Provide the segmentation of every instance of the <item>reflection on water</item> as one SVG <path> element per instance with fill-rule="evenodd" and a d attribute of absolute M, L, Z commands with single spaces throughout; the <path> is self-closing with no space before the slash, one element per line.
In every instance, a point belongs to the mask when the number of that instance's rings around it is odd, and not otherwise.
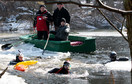
<path fill-rule="evenodd" d="M 27 34 L 33 34 L 33 31 L 31 30 L 23 30 L 19 31 L 0 31 L 0 38 L 7 38 L 12 37 L 16 37 Z"/>
<path fill-rule="evenodd" d="M 90 29 L 92 30 L 88 29 L 86 30 L 80 30 L 82 31 L 78 30 L 77 30 L 75 35 L 79 35 L 88 36 L 112 36 L 121 37 L 121 34 L 114 30 L 108 29 L 95 29 L 97 30 Z M 123 31 L 123 33 L 126 37 L 127 36 L 127 32 L 125 31 Z"/>
<path fill-rule="evenodd" d="M 25 81 L 29 84 L 61 84 L 59 83 L 66 84 L 114 84 L 113 81 L 114 80 L 116 84 L 131 84 L 131 80 L 130 71 L 131 65 L 130 61 L 123 63 L 118 63 L 118 62 L 105 65 L 101 64 L 109 60 L 109 56 L 108 56 L 111 51 L 114 50 L 117 52 L 119 58 L 120 57 L 126 56 L 130 58 L 129 50 L 128 45 L 125 40 L 121 37 L 116 35 L 119 35 L 118 32 L 113 31 L 109 32 L 109 36 L 104 36 L 108 33 L 105 29 L 105 31 L 101 31 L 97 33 L 97 31 L 81 32 L 75 34 L 77 35 L 88 36 L 92 36 L 96 37 L 96 45 L 97 49 L 93 54 L 77 53 L 66 53 L 58 52 L 46 51 L 43 57 L 42 53 L 42 49 L 36 48 L 35 48 L 33 44 L 21 43 L 20 45 L 14 46 L 9 50 L 8 51 L 4 51 L 0 50 L 0 56 L 1 62 L 0 67 L 4 67 L 8 62 L 14 58 L 16 54 L 18 49 L 22 52 L 27 59 L 31 59 L 35 57 L 36 56 L 41 56 L 44 58 L 42 59 L 38 59 L 39 63 L 34 66 L 31 66 L 28 71 L 24 73 L 22 72 L 18 72 L 14 71 L 12 66 L 10 66 L 9 71 L 12 75 L 18 75 L 25 79 Z M 18 41 L 19 41 L 19 36 L 26 34 L 33 33 L 29 31 L 27 32 L 28 31 L 24 32 L 8 32 L 0 33 L 0 45 L 2 45 L 10 42 L 11 43 Z M 71 62 L 71 74 L 67 75 L 59 75 L 47 74 L 48 71 L 54 68 L 59 68 L 67 57 L 71 58 L 70 64 Z M 117 69 L 118 64 L 120 67 Z M 115 34 L 114 38 L 113 34 Z M 97 35 L 100 34 L 99 36 Z"/>

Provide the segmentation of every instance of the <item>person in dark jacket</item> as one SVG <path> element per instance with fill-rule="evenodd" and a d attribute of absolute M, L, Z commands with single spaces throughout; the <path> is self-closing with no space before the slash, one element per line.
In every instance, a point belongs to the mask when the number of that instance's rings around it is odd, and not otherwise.
<path fill-rule="evenodd" d="M 35 30 L 36 27 L 37 31 L 37 35 L 38 39 L 42 39 L 47 40 L 49 31 L 49 23 L 53 20 L 51 14 L 46 10 L 46 6 L 44 5 L 40 5 L 39 11 L 36 13 L 36 17 L 34 19 L 34 24 L 33 25 Z"/>
<path fill-rule="evenodd" d="M 22 53 L 18 53 L 16 56 L 16 59 L 10 62 L 10 65 L 14 65 L 18 63 L 18 62 L 22 62 L 24 60 L 23 56 L 24 57 Z"/>
<path fill-rule="evenodd" d="M 55 38 L 50 38 L 50 40 L 60 41 L 64 41 L 68 40 L 68 36 L 70 31 L 70 27 L 68 23 L 67 24 L 65 18 L 62 18 L 61 20 L 61 24 L 57 30 L 55 31 L 51 31 L 49 32 L 55 35 Z"/>
<path fill-rule="evenodd" d="M 57 9 L 54 10 L 53 17 L 55 28 L 56 31 L 57 29 L 61 24 L 61 19 L 64 18 L 66 19 L 66 23 L 70 24 L 70 15 L 68 11 L 67 10 L 66 8 L 65 10 L 63 3 L 57 3 Z"/>
<path fill-rule="evenodd" d="M 109 56 L 110 57 L 110 61 L 108 61 L 102 64 L 105 64 L 110 62 L 119 61 L 128 61 L 130 59 L 128 57 L 120 58 L 117 59 L 117 53 L 114 51 L 112 51 Z"/>
<path fill-rule="evenodd" d="M 69 74 L 70 67 L 70 63 L 67 61 L 65 61 L 63 65 L 64 66 L 60 68 L 56 68 L 48 72 L 49 73 L 64 74 Z"/>

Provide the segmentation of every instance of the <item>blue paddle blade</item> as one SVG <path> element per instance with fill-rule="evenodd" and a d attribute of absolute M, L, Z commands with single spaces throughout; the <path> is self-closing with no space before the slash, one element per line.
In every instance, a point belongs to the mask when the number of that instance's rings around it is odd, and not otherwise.
<path fill-rule="evenodd" d="M 3 50 L 8 50 L 14 45 L 10 44 L 4 44 L 6 45 L 2 45 L 1 48 Z"/>

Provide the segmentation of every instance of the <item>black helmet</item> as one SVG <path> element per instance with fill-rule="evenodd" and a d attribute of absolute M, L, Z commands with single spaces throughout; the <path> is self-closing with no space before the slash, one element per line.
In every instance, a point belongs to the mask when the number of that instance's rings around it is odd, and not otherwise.
<path fill-rule="evenodd" d="M 65 61 L 63 65 L 64 66 L 69 66 L 71 64 L 69 62 Z"/>
<path fill-rule="evenodd" d="M 111 61 L 116 61 L 116 59 L 117 53 L 114 51 L 113 50 L 110 54 Z"/>
<path fill-rule="evenodd" d="M 63 65 L 63 68 L 70 70 L 71 68 L 71 66 L 69 62 L 67 61 L 65 61 Z"/>

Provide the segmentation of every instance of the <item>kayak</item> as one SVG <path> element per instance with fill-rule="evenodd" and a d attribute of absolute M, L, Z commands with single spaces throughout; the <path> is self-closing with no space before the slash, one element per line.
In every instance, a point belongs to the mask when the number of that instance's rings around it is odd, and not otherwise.
<path fill-rule="evenodd" d="M 29 65 L 33 65 L 37 63 L 39 61 L 31 60 L 29 61 L 25 61 L 17 63 L 14 67 L 15 70 L 24 71 L 28 68 Z"/>
<path fill-rule="evenodd" d="M 87 53 L 94 52 L 96 49 L 95 42 L 95 38 L 91 37 L 87 37 L 75 36 L 71 36 L 70 34 L 68 41 L 57 41 L 49 40 L 49 41 L 45 50 L 53 51 L 64 52 L 69 52 L 67 51 L 72 52 L 76 52 Z M 45 45 L 46 41 L 47 40 L 39 40 L 37 39 L 37 35 L 35 34 L 30 34 L 32 35 L 28 35 L 20 36 L 20 39 L 27 43 L 30 43 L 35 45 L 35 47 L 43 49 Z M 54 35 L 50 34 L 50 38 L 54 38 Z"/>
<path fill-rule="evenodd" d="M 28 61 L 25 61 L 17 63 L 15 66 L 19 65 L 23 65 L 27 66 L 36 64 L 38 61 L 32 60 Z"/>
<path fill-rule="evenodd" d="M 21 65 L 16 65 L 14 68 L 14 69 L 19 71 L 23 71 L 23 72 L 27 70 L 28 66 L 20 64 Z"/>

